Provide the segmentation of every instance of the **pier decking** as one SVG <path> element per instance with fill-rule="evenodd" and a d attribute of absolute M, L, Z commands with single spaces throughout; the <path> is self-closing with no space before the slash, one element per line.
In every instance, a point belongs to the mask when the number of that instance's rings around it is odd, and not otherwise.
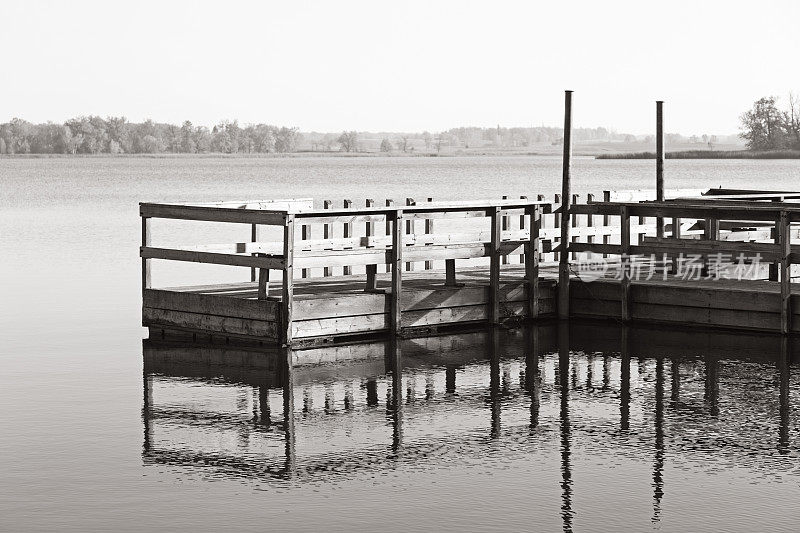
<path fill-rule="evenodd" d="M 715 190 L 711 194 L 694 191 L 672 191 L 659 203 L 642 191 L 609 192 L 584 198 L 572 197 L 568 211 L 567 244 L 562 246 L 561 197 L 473 202 L 413 202 L 398 207 L 388 200 L 383 208 L 368 199 L 364 208 L 353 208 L 350 201 L 337 208 L 314 209 L 311 200 L 232 202 L 213 204 L 141 204 L 142 238 L 143 325 L 155 336 L 178 333 L 255 341 L 267 345 L 298 348 L 327 343 L 346 343 L 370 337 L 427 335 L 455 328 L 557 317 L 580 317 L 790 333 L 800 329 L 791 319 L 798 306 L 791 280 L 793 263 L 800 263 L 800 245 L 792 246 L 800 211 L 794 193 Z M 243 224 L 251 231 L 247 242 L 165 248 L 151 245 L 150 221 L 157 218 Z M 151 260 L 183 261 L 250 268 L 250 282 L 168 288 L 151 287 Z M 558 284 L 558 259 L 571 273 Z M 282 234 L 282 239 L 264 238 L 269 232 Z"/>

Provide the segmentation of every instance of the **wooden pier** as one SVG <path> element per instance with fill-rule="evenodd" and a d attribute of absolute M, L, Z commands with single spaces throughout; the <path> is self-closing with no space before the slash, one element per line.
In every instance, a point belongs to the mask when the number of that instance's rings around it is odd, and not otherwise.
<path fill-rule="evenodd" d="M 666 191 L 665 199 L 657 202 L 655 192 L 624 191 L 549 200 L 542 197 L 473 202 L 387 202 L 381 207 L 369 199 L 358 209 L 347 199 L 338 207 L 327 201 L 317 210 L 309 199 L 205 204 L 141 204 L 143 321 L 153 337 L 180 334 L 298 348 L 331 343 L 345 343 L 383 336 L 424 336 L 452 329 L 551 318 L 599 318 L 619 321 L 756 330 L 786 334 L 800 330 L 792 318 L 799 308 L 791 280 L 793 264 L 800 263 L 800 245 L 791 245 L 800 217 L 799 193 L 718 190 Z M 153 259 L 234 266 L 250 270 L 249 282 L 154 289 L 150 280 Z M 242 225 L 243 242 L 164 247 L 152 244 L 152 219 L 166 219 Z M 570 275 L 559 280 L 558 260 L 562 259 Z M 584 270 L 590 263 L 603 264 L 604 271 Z"/>

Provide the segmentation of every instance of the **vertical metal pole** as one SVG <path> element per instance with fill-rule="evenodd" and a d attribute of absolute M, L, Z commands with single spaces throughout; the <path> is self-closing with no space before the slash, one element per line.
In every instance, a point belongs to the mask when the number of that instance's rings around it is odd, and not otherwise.
<path fill-rule="evenodd" d="M 656 199 L 659 203 L 664 201 L 664 138 L 663 115 L 663 101 L 657 101 L 656 104 Z M 656 222 L 657 226 L 656 230 L 658 239 L 664 238 L 664 222 L 663 217 L 657 217 Z"/>
<path fill-rule="evenodd" d="M 559 281 L 558 318 L 563 319 L 569 318 L 569 259 L 568 250 L 570 239 L 570 220 L 569 205 L 571 196 L 570 179 L 572 147 L 571 131 L 572 121 L 572 91 L 568 90 L 565 93 L 564 128 L 562 172 L 561 215 L 561 231 L 559 261 Z"/>

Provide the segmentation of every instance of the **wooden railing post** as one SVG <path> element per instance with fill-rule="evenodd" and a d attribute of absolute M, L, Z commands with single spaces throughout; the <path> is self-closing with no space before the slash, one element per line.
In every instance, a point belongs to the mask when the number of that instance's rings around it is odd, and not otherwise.
<path fill-rule="evenodd" d="M 424 228 L 425 234 L 429 235 L 434 233 L 433 219 L 425 219 Z M 429 270 L 433 269 L 433 261 L 425 261 L 424 266 L 424 270 Z M 429 203 L 433 201 L 433 198 L 427 198 L 427 202 Z"/>
<path fill-rule="evenodd" d="M 392 217 L 387 215 L 385 225 L 385 236 L 389 236 L 393 235 L 392 228 Z M 385 207 L 392 207 L 395 202 L 391 199 L 385 199 Z M 391 265 L 386 265 L 385 270 L 388 274 L 391 270 Z"/>
<path fill-rule="evenodd" d="M 538 318 L 539 314 L 539 236 L 541 224 L 540 206 L 534 205 L 526 208 L 526 214 L 529 218 L 530 235 L 529 240 L 524 249 L 526 278 L 528 286 L 528 295 L 529 317 L 533 319 Z"/>
<path fill-rule="evenodd" d="M 251 224 L 251 242 L 257 242 L 258 236 L 258 226 L 255 224 Z M 257 277 L 256 273 L 256 269 L 254 266 L 251 270 L 250 282 L 256 281 Z"/>
<path fill-rule="evenodd" d="M 343 222 L 343 239 L 351 238 L 353 233 L 352 229 L 353 227 L 352 222 Z M 352 272 L 352 266 L 343 266 L 342 275 L 350 275 Z M 352 208 L 352 200 L 346 199 L 343 202 L 343 208 L 348 209 Z"/>
<path fill-rule="evenodd" d="M 151 260 L 143 257 L 141 266 L 142 272 L 142 293 L 151 287 Z M 142 217 L 141 221 L 142 239 L 142 247 L 149 247 L 151 244 L 151 226 L 149 217 Z"/>
<path fill-rule="evenodd" d="M 781 333 L 788 334 L 791 330 L 792 307 L 791 306 L 791 237 L 789 216 L 787 211 L 781 211 L 778 224 L 781 252 L 780 278 L 781 288 Z"/>
<path fill-rule="evenodd" d="M 323 239 L 331 239 L 331 225 L 326 222 L 323 226 Z M 323 269 L 323 276 L 328 277 L 332 275 L 331 268 L 332 267 L 326 266 Z M 323 209 L 330 209 L 332 206 L 332 200 L 323 200 Z"/>
<path fill-rule="evenodd" d="M 490 279 L 489 302 L 489 320 L 491 324 L 496 325 L 500 324 L 500 267 L 501 263 L 500 250 L 501 234 L 502 230 L 501 211 L 500 207 L 495 206 L 487 210 L 487 215 L 490 215 L 491 225 L 490 256 Z"/>
<path fill-rule="evenodd" d="M 705 220 L 705 225 L 703 238 L 707 241 L 717 241 L 720 239 L 719 220 L 715 218 L 709 218 Z M 702 272 L 704 276 L 710 276 L 709 263 L 709 254 L 702 254 L 703 263 Z"/>
<path fill-rule="evenodd" d="M 631 242 L 630 219 L 627 206 L 621 206 L 620 211 L 621 235 L 621 284 L 621 319 L 625 322 L 630 321 L 631 317 L 631 296 L 630 292 L 631 274 L 631 256 L 630 258 Z"/>
<path fill-rule="evenodd" d="M 563 143 L 562 172 L 561 207 L 561 222 L 559 260 L 558 303 L 558 318 L 563 319 L 569 318 L 569 292 L 570 274 L 569 267 L 570 218 L 571 180 L 572 132 L 572 91 L 567 90 L 565 93 Z"/>
<path fill-rule="evenodd" d="M 415 233 L 415 219 L 408 219 L 405 224 L 406 228 L 405 231 L 406 235 L 411 235 Z M 406 198 L 406 206 L 412 206 L 416 205 L 415 199 L 411 198 Z M 405 266 L 406 266 L 406 271 L 414 271 L 414 262 L 407 262 Z"/>
<path fill-rule="evenodd" d="M 377 281 L 376 277 L 377 271 L 377 264 L 369 264 L 365 266 L 366 278 L 366 283 L 365 292 L 373 292 L 377 290 Z M 375 233 L 375 223 L 368 220 L 365 224 L 365 229 L 366 237 L 374 237 Z M 368 208 L 374 207 L 374 199 L 367 199 L 364 205 Z"/>
<path fill-rule="evenodd" d="M 526 220 L 529 215 L 527 207 L 521 216 L 520 214 L 519 221 L 519 229 L 523 232 L 526 228 Z M 520 264 L 526 264 L 525 253 L 523 252 L 520 256 Z M 522 195 L 524 196 L 520 196 L 520 200 L 527 201 L 527 196 Z"/>
<path fill-rule="evenodd" d="M 397 335 L 401 334 L 402 330 L 402 310 L 401 306 L 402 300 L 402 277 L 403 263 L 402 259 L 404 246 L 403 239 L 403 209 L 398 209 L 387 215 L 387 224 L 393 221 L 391 260 L 391 266 L 392 276 L 390 302 L 390 329 L 392 334 Z"/>
<path fill-rule="evenodd" d="M 510 222 L 508 214 L 501 217 L 501 231 L 507 231 L 511 228 L 508 227 Z M 508 256 L 504 255 L 501 258 L 501 264 L 508 264 Z M 507 200 L 509 196 L 503 195 L 501 200 Z"/>
<path fill-rule="evenodd" d="M 301 224 L 301 240 L 305 241 L 311 238 L 311 224 Z M 301 271 L 301 278 L 305 278 L 309 277 L 310 273 L 310 269 L 304 268 Z"/>
<path fill-rule="evenodd" d="M 681 232 L 681 219 L 677 217 L 672 218 L 673 227 L 672 234 L 672 238 L 679 241 L 682 237 Z M 680 254 L 675 254 L 672 259 L 671 272 L 673 274 L 677 274 L 679 270 L 680 266 Z"/>
<path fill-rule="evenodd" d="M 293 301 L 293 266 L 295 227 L 295 214 L 287 214 L 283 234 L 283 254 L 285 265 L 282 274 L 282 291 L 281 308 L 282 328 L 281 335 L 282 341 L 285 346 L 290 346 L 292 342 L 292 323 Z"/>

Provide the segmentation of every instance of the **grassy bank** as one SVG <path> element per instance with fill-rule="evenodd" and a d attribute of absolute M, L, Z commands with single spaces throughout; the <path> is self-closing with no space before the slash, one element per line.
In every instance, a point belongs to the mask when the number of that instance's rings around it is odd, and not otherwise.
<path fill-rule="evenodd" d="M 689 150 L 683 151 L 666 152 L 665 159 L 800 159 L 800 150 L 753 151 L 747 150 L 720 150 L 716 151 L 708 150 Z M 655 152 L 635 152 L 631 153 L 621 153 L 603 154 L 596 156 L 596 159 L 655 159 L 656 155 Z"/>

